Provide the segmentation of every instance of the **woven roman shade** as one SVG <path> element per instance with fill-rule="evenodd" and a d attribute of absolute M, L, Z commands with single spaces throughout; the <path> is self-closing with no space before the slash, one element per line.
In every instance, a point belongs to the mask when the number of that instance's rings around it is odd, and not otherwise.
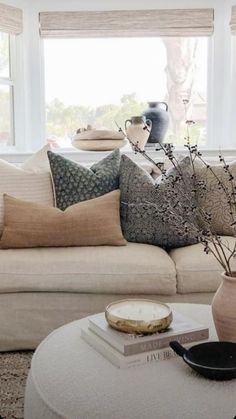
<path fill-rule="evenodd" d="M 20 34 L 23 30 L 23 21 L 22 10 L 19 9 L 8 5 L 2 4 L 0 4 L 0 32 L 4 32 L 15 35 Z"/>
<path fill-rule="evenodd" d="M 236 35 L 236 6 L 232 6 L 231 19 L 230 23 L 231 29 L 232 34 Z"/>
<path fill-rule="evenodd" d="M 39 16 L 40 22 L 40 32 L 42 37 L 49 38 L 84 37 L 120 37 L 143 36 L 208 36 L 213 33 L 214 23 L 214 9 L 175 9 L 161 10 L 133 10 L 111 11 L 82 11 L 66 12 L 62 11 L 58 12 L 41 12 Z"/>

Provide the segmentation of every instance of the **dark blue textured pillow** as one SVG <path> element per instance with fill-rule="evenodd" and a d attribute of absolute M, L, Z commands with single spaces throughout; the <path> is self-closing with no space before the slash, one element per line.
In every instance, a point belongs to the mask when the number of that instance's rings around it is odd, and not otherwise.
<path fill-rule="evenodd" d="M 198 241 L 197 235 L 198 230 L 195 213 L 195 200 L 191 166 L 189 157 L 186 157 L 180 161 L 178 167 L 169 169 L 165 176 L 160 175 L 156 181 L 144 170 L 134 162 L 124 155 L 121 157 L 120 176 L 121 204 L 121 222 L 124 235 L 127 240 L 133 242 L 147 243 L 160 246 L 168 249 L 193 244 Z M 179 177 L 179 172 L 183 173 L 183 179 Z"/>
<path fill-rule="evenodd" d="M 106 157 L 97 163 L 91 166 L 90 169 L 50 151 L 48 151 L 48 156 L 53 180 L 56 198 L 56 203 L 57 207 L 63 210 L 70 206 L 79 202 L 95 198 L 119 188 L 120 150 L 116 149 Z"/>

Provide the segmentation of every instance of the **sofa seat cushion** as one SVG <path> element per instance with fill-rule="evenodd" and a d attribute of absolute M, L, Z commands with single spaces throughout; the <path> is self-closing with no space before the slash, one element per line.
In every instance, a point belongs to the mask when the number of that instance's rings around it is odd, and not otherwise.
<path fill-rule="evenodd" d="M 205 254 L 203 245 L 199 242 L 198 244 L 171 250 L 169 254 L 176 266 L 177 278 L 177 293 L 206 292 L 215 292 L 219 286 L 222 280 L 221 275 L 223 269 L 212 254 Z M 227 242 L 229 247 L 232 248 L 235 242 L 235 238 L 233 237 L 225 236 L 221 238 Z"/>
<path fill-rule="evenodd" d="M 13 249 L 0 250 L 0 293 L 13 292 L 36 291 L 61 292 L 110 293 L 124 294 L 128 293 L 157 294 L 176 294 L 176 274 L 174 264 L 168 254 L 162 249 L 152 245 L 128 243 L 128 245 L 119 247 L 107 246 L 89 247 L 55 248 Z"/>

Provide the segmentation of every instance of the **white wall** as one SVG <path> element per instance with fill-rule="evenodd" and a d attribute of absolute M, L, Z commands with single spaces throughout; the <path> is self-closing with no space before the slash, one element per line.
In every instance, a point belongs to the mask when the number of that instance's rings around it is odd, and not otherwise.
<path fill-rule="evenodd" d="M 45 136 L 44 92 L 43 79 L 42 44 L 39 34 L 38 15 L 39 11 L 58 10 L 102 10 L 135 9 L 178 8 L 188 8 L 213 7 L 215 11 L 215 30 L 211 45 L 212 50 L 210 66 L 213 70 L 209 77 L 209 119 L 212 123 L 209 127 L 210 148 L 232 148 L 232 144 L 236 146 L 236 135 L 231 128 L 236 126 L 231 108 L 236 104 L 236 92 L 233 100 L 232 89 L 235 84 L 235 78 L 232 72 L 231 47 L 231 38 L 229 24 L 232 4 L 236 4 L 236 0 L 120 0 L 8 0 L 4 0 L 5 3 L 22 7 L 24 11 L 24 33 L 22 41 L 24 54 L 24 83 L 25 101 L 21 104 L 25 109 L 25 131 L 23 130 L 29 150 L 33 138 L 33 149 L 39 148 Z"/>

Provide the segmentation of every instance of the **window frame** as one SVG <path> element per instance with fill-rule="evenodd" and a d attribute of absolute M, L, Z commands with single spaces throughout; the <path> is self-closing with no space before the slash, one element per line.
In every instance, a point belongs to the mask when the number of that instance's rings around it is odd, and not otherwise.
<path fill-rule="evenodd" d="M 27 87 L 25 83 L 25 79 L 24 56 L 23 39 L 22 35 L 11 35 L 12 43 L 12 51 L 11 49 L 12 57 L 12 69 L 14 80 L 14 101 L 13 105 L 14 109 L 14 117 L 15 139 L 15 144 L 13 147 L 13 152 L 21 152 L 26 150 L 28 143 L 29 139 L 26 138 L 27 119 L 26 110 L 26 97 Z"/>
<path fill-rule="evenodd" d="M 15 153 L 20 152 L 26 149 L 25 128 L 25 118 L 21 116 L 25 114 L 24 75 L 23 66 L 23 54 L 22 35 L 7 34 L 9 35 L 9 78 L 0 78 L 0 84 L 10 86 L 11 88 L 10 102 L 11 110 L 10 115 L 11 113 L 11 127 L 13 138 L 13 144 L 0 148 L 0 154 Z"/>
<path fill-rule="evenodd" d="M 231 13 L 231 6 L 235 1 L 220 2 L 212 0 L 192 0 L 191 4 L 182 0 L 170 0 L 168 4 L 169 8 L 184 7 L 214 7 L 215 18 L 214 23 L 214 34 L 209 39 L 208 89 L 207 100 L 207 141 L 204 151 L 204 156 L 218 156 L 220 146 L 225 156 L 236 156 L 236 120 L 234 110 L 236 106 L 236 94 L 234 89 L 236 85 L 236 53 L 232 53 L 231 46 L 232 37 L 229 25 Z M 15 96 L 14 100 L 15 114 L 15 146 L 7 152 L 0 149 L 0 156 L 10 161 L 23 161 L 26 155 L 30 155 L 33 151 L 45 145 L 45 112 L 46 108 L 44 90 L 43 41 L 40 37 L 38 23 L 38 15 L 41 10 L 54 10 L 55 6 L 52 0 L 42 0 L 41 5 L 35 4 L 30 8 L 25 7 L 24 14 L 24 34 L 16 36 L 16 44 L 17 72 L 15 82 Z M 89 162 L 101 158 L 101 154 L 90 152 L 79 152 L 78 150 L 71 153 L 74 158 Z M 80 10 L 79 5 L 71 0 L 67 1 L 63 0 L 56 6 L 61 10 Z M 157 7 L 166 8 L 166 0 L 161 0 Z M 71 151 L 61 149 L 60 153 L 70 155 Z M 154 8 L 150 1 L 146 3 L 147 8 Z M 176 148 L 177 151 L 186 150 L 185 148 Z M 103 7 L 109 7 L 103 3 Z"/>
<path fill-rule="evenodd" d="M 230 70 L 230 88 L 231 92 L 235 92 L 235 94 L 231 94 L 230 97 L 230 107 L 229 111 L 230 125 L 231 131 L 230 129 L 231 135 L 230 142 L 236 144 L 236 120 L 235 116 L 236 102 L 236 34 L 231 34 L 231 52 L 232 64 Z"/>
<path fill-rule="evenodd" d="M 15 54 L 14 52 L 15 50 L 15 44 L 14 40 L 15 36 L 2 32 L 8 36 L 8 54 L 9 72 L 9 76 L 7 77 L 0 77 L 0 86 L 7 86 L 9 87 L 9 91 L 10 119 L 10 131 L 12 143 L 11 145 L 1 148 L 4 149 L 10 149 L 15 146 L 15 134 L 14 113 L 15 115 L 14 106 L 14 91 L 15 87 L 14 78 Z"/>

